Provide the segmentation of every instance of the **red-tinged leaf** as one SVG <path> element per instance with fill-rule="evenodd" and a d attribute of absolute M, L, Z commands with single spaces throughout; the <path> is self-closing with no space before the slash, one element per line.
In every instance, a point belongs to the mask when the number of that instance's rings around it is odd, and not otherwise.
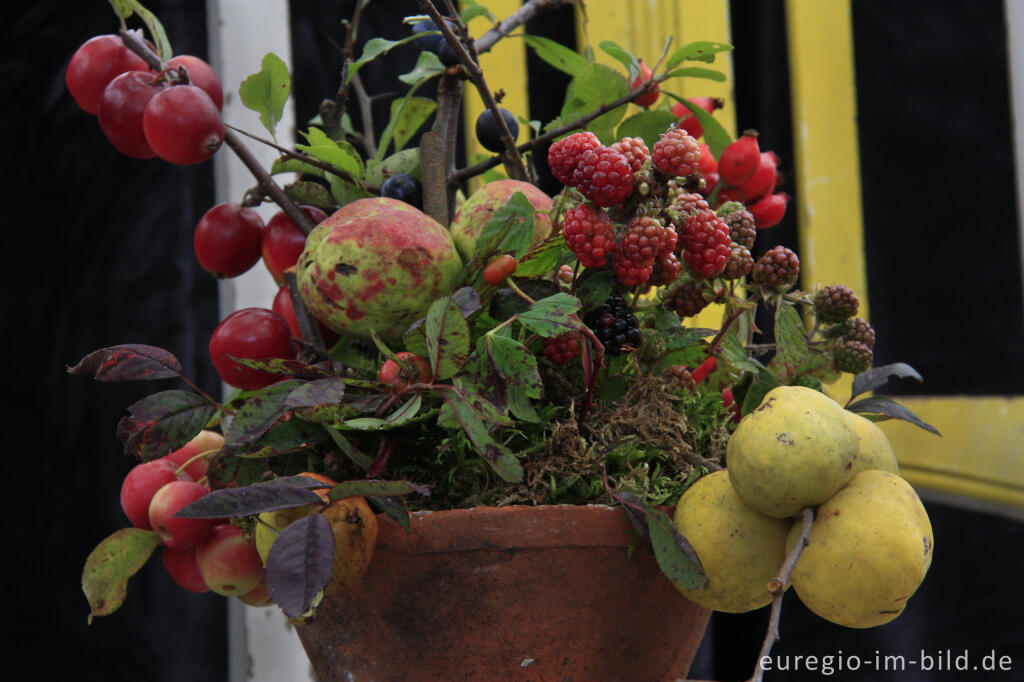
<path fill-rule="evenodd" d="M 271 374 L 283 376 L 318 377 L 335 377 L 336 375 L 331 371 L 322 367 L 295 360 L 281 358 L 255 359 L 229 356 L 232 360 L 238 364 L 249 368 L 259 370 Z"/>
<path fill-rule="evenodd" d="M 179 510 L 174 516 L 184 518 L 226 518 L 255 515 L 264 512 L 323 503 L 322 498 L 303 484 L 298 484 L 292 479 L 300 479 L 313 483 L 312 479 L 304 479 L 300 476 L 282 478 L 238 488 L 231 488 L 213 491 Z"/>
<path fill-rule="evenodd" d="M 289 407 L 312 407 L 320 405 L 329 405 L 341 403 L 345 393 L 346 383 L 342 378 L 324 378 L 307 382 L 294 390 L 286 397 L 285 404 Z"/>
<path fill-rule="evenodd" d="M 144 565 L 161 541 L 155 531 L 133 528 L 125 528 L 114 533 L 102 541 L 87 557 L 82 576 L 82 588 L 90 605 L 89 624 L 95 616 L 109 615 L 118 609 L 125 599 L 128 579 Z"/>
<path fill-rule="evenodd" d="M 225 433 L 225 444 L 232 448 L 244 448 L 266 433 L 288 410 L 286 400 L 290 393 L 305 384 L 300 380 L 285 380 L 270 385 L 253 394 L 235 413 Z"/>
<path fill-rule="evenodd" d="M 171 378 L 181 376 L 183 369 L 176 357 L 166 350 L 152 346 L 139 344 L 125 344 L 101 349 L 88 354 L 74 366 L 66 368 L 69 374 L 76 375 L 91 375 L 94 379 L 104 382 L 115 382 L 137 380 L 153 380 Z"/>
<path fill-rule="evenodd" d="M 290 524 L 282 530 L 271 545 L 266 562 L 266 582 L 271 598 L 289 617 L 300 617 L 313 607 L 332 574 L 335 540 L 329 522 L 320 514 L 312 514 Z"/>
<path fill-rule="evenodd" d="M 140 400 L 129 407 L 129 416 L 122 418 L 117 427 L 117 437 L 123 444 L 126 454 L 148 461 L 165 455 L 181 447 L 198 434 L 214 415 L 217 408 L 204 397 L 196 393 L 180 390 L 169 390 L 156 393 Z"/>
<path fill-rule="evenodd" d="M 468 325 L 456 303 L 449 297 L 436 300 L 430 307 L 424 326 L 428 356 L 436 380 L 448 379 L 458 373 L 466 363 L 470 348 L 469 343 L 470 335 Z"/>
<path fill-rule="evenodd" d="M 659 510 L 647 510 L 647 525 L 655 555 L 662 572 L 676 585 L 690 589 L 700 589 L 708 586 L 708 580 L 695 551 L 685 537 L 680 534 L 669 517 Z"/>
<path fill-rule="evenodd" d="M 429 495 L 429 489 L 423 486 L 404 481 L 362 480 L 354 480 L 341 483 L 332 488 L 329 494 L 329 498 L 332 502 L 349 497 L 367 497 L 376 496 L 385 497 L 406 495 L 416 493 L 423 495 Z"/>

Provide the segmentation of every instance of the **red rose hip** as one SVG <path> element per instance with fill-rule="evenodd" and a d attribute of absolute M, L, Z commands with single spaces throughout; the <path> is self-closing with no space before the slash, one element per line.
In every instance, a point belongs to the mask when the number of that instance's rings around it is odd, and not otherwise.
<path fill-rule="evenodd" d="M 211 338 L 209 350 L 214 366 L 223 381 L 232 386 L 246 390 L 258 390 L 285 377 L 239 365 L 231 357 L 251 359 L 292 359 L 294 355 L 291 339 L 291 332 L 285 319 L 268 309 L 260 308 L 246 308 L 230 314 L 218 325 Z"/>
<path fill-rule="evenodd" d="M 509 276 L 514 273 L 517 267 L 517 263 L 514 257 L 508 254 L 504 254 L 495 258 L 487 264 L 483 270 L 483 279 L 485 283 L 491 286 L 499 286 Z"/>
<path fill-rule="evenodd" d="M 724 149 L 718 161 L 718 172 L 722 181 L 731 186 L 738 186 L 752 177 L 760 165 L 761 154 L 758 143 L 758 133 L 754 130 L 746 130 L 739 139 L 732 143 Z"/>
<path fill-rule="evenodd" d="M 225 129 L 218 109 L 209 96 L 200 88 L 194 85 L 178 85 L 162 91 L 147 104 L 143 113 L 142 122 L 146 140 L 155 154 L 167 162 L 178 165 L 191 165 L 209 159 L 220 147 L 225 135 Z"/>
<path fill-rule="evenodd" d="M 656 85 L 653 89 L 638 96 L 633 100 L 636 105 L 647 108 L 654 104 L 660 95 L 660 90 Z M 631 89 L 636 89 L 651 79 L 652 73 L 650 67 L 645 64 L 643 60 L 639 60 L 640 72 L 635 80 L 631 83 Z"/>

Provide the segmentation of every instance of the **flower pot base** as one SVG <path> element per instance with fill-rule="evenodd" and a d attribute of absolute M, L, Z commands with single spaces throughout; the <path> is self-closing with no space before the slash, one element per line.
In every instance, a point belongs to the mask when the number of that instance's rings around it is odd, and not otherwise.
<path fill-rule="evenodd" d="M 487 508 L 415 514 L 409 536 L 398 525 L 382 516 L 377 548 L 369 571 L 354 589 L 324 600 L 312 622 L 297 629 L 320 682 L 334 681 L 521 680 L 573 681 L 674 680 L 685 676 L 705 629 L 710 612 L 686 600 L 661 573 L 650 550 L 639 546 L 630 558 L 628 551 L 633 535 L 623 510 L 604 507 L 555 506 Z"/>

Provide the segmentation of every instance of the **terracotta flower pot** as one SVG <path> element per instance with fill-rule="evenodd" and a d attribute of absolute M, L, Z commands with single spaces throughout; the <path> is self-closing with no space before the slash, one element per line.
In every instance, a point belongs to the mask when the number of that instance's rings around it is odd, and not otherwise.
<path fill-rule="evenodd" d="M 517 506 L 414 514 L 409 536 L 398 525 L 382 516 L 377 548 L 370 569 L 356 588 L 322 602 L 312 623 L 298 627 L 299 636 L 321 682 L 342 680 L 386 682 L 540 680 L 584 682 L 621 680 L 654 682 L 685 677 L 708 622 L 709 612 L 685 599 L 661 573 L 649 548 L 638 548 L 631 559 L 626 552 L 634 535 L 623 510 L 600 506 Z"/>

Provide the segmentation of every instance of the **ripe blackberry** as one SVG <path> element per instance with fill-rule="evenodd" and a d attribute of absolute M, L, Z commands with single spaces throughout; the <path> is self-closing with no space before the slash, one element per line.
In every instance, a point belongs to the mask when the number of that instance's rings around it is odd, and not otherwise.
<path fill-rule="evenodd" d="M 666 257 L 655 261 L 652 273 L 648 279 L 648 283 L 653 286 L 665 286 L 675 281 L 679 276 L 682 270 L 682 264 L 673 253 L 669 253 Z"/>
<path fill-rule="evenodd" d="M 652 162 L 655 167 L 670 177 L 685 177 L 693 174 L 699 168 L 700 160 L 700 149 L 699 142 L 682 128 L 673 128 L 662 135 L 660 139 L 654 145 L 652 153 Z"/>
<path fill-rule="evenodd" d="M 871 368 L 873 360 L 873 353 L 870 347 L 862 342 L 844 339 L 837 339 L 833 349 L 833 364 L 837 370 L 854 374 L 863 372 Z"/>
<path fill-rule="evenodd" d="M 696 388 L 696 383 L 689 369 L 684 365 L 674 365 L 666 368 L 663 372 L 663 376 L 667 382 L 670 390 L 695 392 Z"/>
<path fill-rule="evenodd" d="M 748 250 L 752 248 L 756 237 L 756 228 L 753 215 L 748 211 L 741 207 L 723 215 L 720 207 L 717 213 L 721 217 L 728 227 L 731 240 L 737 244 L 742 246 Z M 735 202 L 727 202 L 731 204 Z"/>
<path fill-rule="evenodd" d="M 750 273 L 754 266 L 754 261 L 748 249 L 734 242 L 731 244 L 730 255 L 722 274 L 725 279 L 736 280 L 746 276 Z"/>
<path fill-rule="evenodd" d="M 606 353 L 610 355 L 620 355 L 628 349 L 635 348 L 639 342 L 640 337 L 638 320 L 620 294 L 612 293 L 605 303 L 586 314 L 583 321 L 594 333 L 596 337 L 603 345 Z"/>
<path fill-rule="evenodd" d="M 704 283 L 699 280 L 687 279 L 679 282 L 666 292 L 663 299 L 666 306 L 681 318 L 694 317 L 713 302 L 704 297 Z"/>
<path fill-rule="evenodd" d="M 566 212 L 562 226 L 562 232 L 568 246 L 573 252 L 583 267 L 600 267 L 606 264 L 607 257 L 615 248 L 614 225 L 604 211 L 582 203 Z"/>
<path fill-rule="evenodd" d="M 683 247 L 683 257 L 696 279 L 716 276 L 723 271 L 730 256 L 731 242 L 726 224 L 709 209 L 703 209 L 681 220 L 679 239 Z"/>
<path fill-rule="evenodd" d="M 580 355 L 582 351 L 579 335 L 577 332 L 569 332 L 552 338 L 548 338 L 544 340 L 543 354 L 545 358 L 557 364 L 567 364 Z"/>
<path fill-rule="evenodd" d="M 548 163 L 553 176 L 565 185 L 571 185 L 574 172 L 582 154 L 586 151 L 596 149 L 602 146 L 600 141 L 594 133 L 587 131 L 570 135 L 555 142 L 549 147 L 548 156 Z"/>
<path fill-rule="evenodd" d="M 841 322 L 855 315 L 859 307 L 859 299 L 853 291 L 844 285 L 831 285 L 823 288 L 815 295 L 813 302 L 813 310 L 818 320 L 823 323 L 830 324 Z"/>
<path fill-rule="evenodd" d="M 650 152 L 645 142 L 639 137 L 634 137 L 630 138 L 625 138 L 611 145 L 611 148 L 623 154 L 627 159 L 633 172 L 637 173 L 641 171 L 645 162 L 650 159 Z"/>
<path fill-rule="evenodd" d="M 865 320 L 861 318 L 850 318 L 834 325 L 831 329 L 829 335 L 833 337 L 863 343 L 871 349 L 875 342 L 875 332 L 872 326 Z"/>
<path fill-rule="evenodd" d="M 595 204 L 599 206 L 613 206 L 623 203 L 633 193 L 633 172 L 627 158 L 616 150 L 606 147 L 586 150 L 580 157 L 572 178 L 572 185 Z"/>
<path fill-rule="evenodd" d="M 773 248 L 764 254 L 755 264 L 752 271 L 753 282 L 761 288 L 773 291 L 784 291 L 796 284 L 799 273 L 799 259 L 793 251 L 780 245 Z"/>

